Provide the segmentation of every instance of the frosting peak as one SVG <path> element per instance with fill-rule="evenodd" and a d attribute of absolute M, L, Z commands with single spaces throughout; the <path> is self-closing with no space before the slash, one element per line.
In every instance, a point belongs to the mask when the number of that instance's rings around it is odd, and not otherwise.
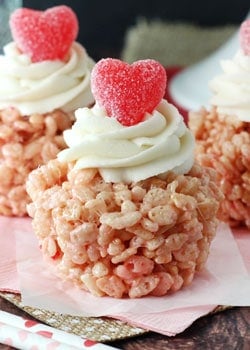
<path fill-rule="evenodd" d="M 236 115 L 241 121 L 250 122 L 250 56 L 244 54 L 242 50 L 239 50 L 231 60 L 225 60 L 221 62 L 223 73 L 212 80 L 210 86 L 214 94 L 210 102 L 217 107 L 219 113 L 223 114 Z"/>
<path fill-rule="evenodd" d="M 88 105 L 93 102 L 93 97 L 90 88 L 90 73 L 94 65 L 94 63 L 80 44 L 75 41 L 72 45 L 67 60 L 49 60 L 32 63 L 29 57 L 19 51 L 15 43 L 11 42 L 4 47 L 4 55 L 0 55 L 0 109 L 10 106 L 15 107 L 19 110 L 22 115 L 29 115 L 35 113 L 47 113 L 55 109 L 61 109 L 66 112 L 70 112 L 82 106 Z"/>
<path fill-rule="evenodd" d="M 107 182 L 118 182 L 122 181 L 128 183 L 145 179 L 152 176 L 163 176 L 169 171 L 173 171 L 177 173 L 185 173 L 189 171 L 193 164 L 193 158 L 194 140 L 191 133 L 184 123 L 183 119 L 175 107 L 167 102 L 166 100 L 162 100 L 155 110 L 150 114 L 146 113 L 144 120 L 138 124 L 128 127 L 121 124 L 114 118 L 107 116 L 106 111 L 97 105 L 90 109 L 86 108 L 81 108 L 76 111 L 76 121 L 71 130 L 64 131 L 64 138 L 69 148 L 62 151 L 58 154 L 59 160 L 63 162 L 76 161 L 75 167 L 79 169 L 84 168 L 98 168 L 103 178 Z"/>

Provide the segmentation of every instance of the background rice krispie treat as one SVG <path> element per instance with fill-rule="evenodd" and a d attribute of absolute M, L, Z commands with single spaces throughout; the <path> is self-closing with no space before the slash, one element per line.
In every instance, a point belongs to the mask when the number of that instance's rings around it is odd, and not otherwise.
<path fill-rule="evenodd" d="M 25 182 L 30 171 L 56 157 L 57 153 L 65 147 L 62 131 L 71 127 L 74 117 L 74 111 L 79 107 L 91 105 L 94 101 L 90 86 L 90 72 L 94 63 L 80 44 L 74 41 L 78 33 L 78 21 L 74 12 L 68 6 L 59 6 L 43 11 L 36 11 L 24 8 L 17 9 L 11 16 L 10 25 L 14 41 L 9 43 L 3 48 L 4 54 L 0 56 L 0 215 L 21 216 L 27 214 L 26 205 L 30 200 L 25 189 Z"/>
<path fill-rule="evenodd" d="M 31 172 L 27 182 L 27 190 L 33 201 L 28 207 L 34 230 L 45 258 L 52 265 L 59 276 L 72 281 L 78 286 L 97 296 L 102 296 L 138 298 L 148 295 L 161 296 L 176 291 L 192 282 L 195 273 L 205 266 L 211 242 L 215 234 L 218 222 L 216 216 L 222 195 L 215 184 L 214 170 L 194 164 L 194 139 L 176 108 L 163 99 L 166 85 L 166 70 L 157 62 L 153 60 L 138 61 L 130 65 L 115 59 L 103 59 L 97 63 L 92 72 L 92 89 L 97 102 L 92 108 L 81 108 L 76 111 L 76 121 L 70 130 L 65 131 L 64 135 L 68 148 L 58 153 L 58 158 Z"/>
<path fill-rule="evenodd" d="M 240 39 L 241 47 L 231 60 L 221 62 L 223 73 L 211 81 L 211 87 L 214 94 L 211 101 L 212 105 L 211 110 L 207 110 L 203 108 L 198 112 L 191 112 L 189 116 L 189 125 L 195 136 L 197 142 L 196 153 L 196 157 L 200 164 L 214 168 L 217 174 L 217 182 L 224 193 L 225 197 L 221 204 L 220 213 L 220 218 L 228 223 L 232 226 L 244 225 L 250 228 L 250 19 L 242 23 L 240 31 Z"/>

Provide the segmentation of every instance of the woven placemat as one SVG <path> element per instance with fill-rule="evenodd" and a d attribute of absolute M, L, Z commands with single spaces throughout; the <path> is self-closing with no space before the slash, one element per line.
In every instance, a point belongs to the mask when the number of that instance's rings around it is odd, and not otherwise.
<path fill-rule="evenodd" d="M 155 59 L 165 66 L 186 66 L 197 62 L 210 54 L 218 48 L 230 38 L 237 31 L 237 26 L 228 24 L 224 26 L 208 27 L 203 27 L 190 23 L 179 23 L 157 19 L 149 20 L 143 17 L 138 19 L 137 23 L 133 26 L 129 27 L 125 33 L 123 49 L 122 48 L 121 58 L 129 63 L 131 63 L 137 60 L 150 58 Z"/>
<path fill-rule="evenodd" d="M 80 317 L 62 314 L 23 305 L 19 294 L 1 292 L 0 296 L 7 300 L 36 319 L 50 326 L 82 337 L 101 342 L 119 340 L 144 334 L 148 332 L 148 331 L 138 327 L 134 327 L 126 323 L 121 321 L 103 317 Z"/>

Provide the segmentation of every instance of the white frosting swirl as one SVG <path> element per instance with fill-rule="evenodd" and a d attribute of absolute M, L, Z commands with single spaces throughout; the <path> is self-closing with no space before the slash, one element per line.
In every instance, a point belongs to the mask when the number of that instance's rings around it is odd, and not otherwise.
<path fill-rule="evenodd" d="M 134 181 L 138 181 L 157 175 L 163 177 L 169 171 L 173 171 L 177 173 L 185 173 L 189 171 L 193 164 L 194 152 L 194 139 L 189 129 L 186 127 L 182 117 L 176 108 L 163 99 L 151 115 L 146 113 L 144 120 L 138 124 L 128 127 L 121 124 L 114 118 L 108 117 L 104 109 L 97 106 L 97 103 L 92 109 L 86 108 L 81 108 L 76 111 L 76 121 L 72 128 L 64 132 L 64 138 L 69 148 L 62 151 L 58 154 L 58 159 L 63 162 L 76 161 L 75 168 L 79 169 L 86 168 L 98 168 L 103 178 L 107 182 L 123 182 L 130 183 Z"/>
<path fill-rule="evenodd" d="M 4 47 L 4 55 L 0 55 L 0 110 L 9 106 L 16 107 L 22 115 L 29 115 L 35 113 L 46 113 L 58 108 L 70 113 L 80 107 L 89 105 L 94 102 L 90 87 L 90 73 L 95 62 L 88 56 L 85 50 L 79 43 L 75 42 L 72 45 L 69 53 L 69 57 L 65 61 L 59 60 L 52 61 L 48 60 L 40 62 L 32 63 L 29 57 L 19 51 L 14 42 L 11 42 Z"/>
<path fill-rule="evenodd" d="M 235 115 L 242 121 L 250 122 L 250 56 L 245 55 L 242 50 L 239 50 L 233 58 L 232 60 L 225 60 L 221 62 L 222 69 L 224 73 L 216 77 L 211 81 L 210 86 L 214 94 L 211 100 L 211 103 L 216 106 L 220 114 Z"/>

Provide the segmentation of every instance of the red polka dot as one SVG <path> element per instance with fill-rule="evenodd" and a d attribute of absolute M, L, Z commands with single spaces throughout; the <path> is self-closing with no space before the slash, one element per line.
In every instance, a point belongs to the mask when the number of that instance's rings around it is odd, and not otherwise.
<path fill-rule="evenodd" d="M 26 320 L 24 324 L 25 326 L 25 327 L 29 328 L 34 326 L 38 324 L 38 322 L 31 320 Z"/>
<path fill-rule="evenodd" d="M 90 340 L 88 340 L 88 339 L 84 341 L 84 346 L 89 347 L 96 345 L 98 343 L 96 341 Z"/>

